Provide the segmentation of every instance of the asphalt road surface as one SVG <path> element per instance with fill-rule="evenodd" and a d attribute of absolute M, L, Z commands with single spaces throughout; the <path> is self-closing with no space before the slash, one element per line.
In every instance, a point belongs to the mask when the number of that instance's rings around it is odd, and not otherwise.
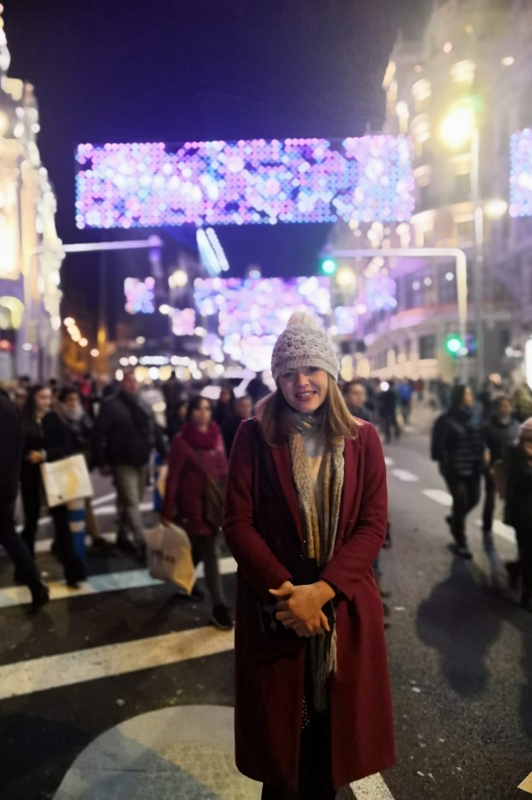
<path fill-rule="evenodd" d="M 261 796 L 256 785 L 238 778 L 231 763 L 231 719 L 233 698 L 232 635 L 210 628 L 208 601 L 195 605 L 176 596 L 174 588 L 151 581 L 142 566 L 112 550 L 106 557 L 87 553 L 89 579 L 80 592 L 70 592 L 60 583 L 61 572 L 49 551 L 51 531 L 45 521 L 41 527 L 38 564 L 52 586 L 53 601 L 34 619 L 27 614 L 29 593 L 14 585 L 11 564 L 0 556 L 0 800 L 93 800 L 123 798 L 253 800 Z M 516 787 L 532 772 L 532 617 L 520 609 L 502 582 L 502 564 L 489 561 L 481 549 L 480 507 L 471 514 L 468 533 L 475 560 L 469 563 L 452 557 L 446 522 L 449 498 L 435 467 L 428 459 L 428 437 L 415 427 L 399 442 L 386 447 L 393 546 L 382 554 L 385 588 L 390 589 L 388 641 L 397 729 L 398 760 L 397 767 L 354 788 L 358 800 L 516 800 L 527 796 Z M 98 478 L 96 506 L 103 531 L 114 531 L 113 486 Z M 515 557 L 512 533 L 498 522 L 495 539 L 501 561 Z M 222 552 L 225 590 L 233 598 L 236 566 L 226 551 Z M 146 525 L 154 521 L 148 491 L 145 508 Z"/>

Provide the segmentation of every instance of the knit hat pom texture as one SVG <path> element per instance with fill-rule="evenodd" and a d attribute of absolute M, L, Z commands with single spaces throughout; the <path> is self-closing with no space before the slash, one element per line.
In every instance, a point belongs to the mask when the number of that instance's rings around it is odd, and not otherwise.
<path fill-rule="evenodd" d="M 287 328 L 280 336 L 274 348 L 272 359 L 272 374 L 276 382 L 282 374 L 291 370 L 306 367 L 314 367 L 325 371 L 332 376 L 334 380 L 338 380 L 339 363 L 330 341 L 326 333 L 310 315 L 305 312 L 296 312 L 289 319 Z"/>

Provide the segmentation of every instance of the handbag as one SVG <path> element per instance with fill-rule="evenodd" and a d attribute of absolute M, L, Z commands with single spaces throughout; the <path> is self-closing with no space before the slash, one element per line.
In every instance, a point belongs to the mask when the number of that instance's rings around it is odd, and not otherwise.
<path fill-rule="evenodd" d="M 155 528 L 144 533 L 147 547 L 147 557 L 149 573 L 152 578 L 177 585 L 190 594 L 195 583 L 195 569 L 192 557 L 190 541 L 184 529 L 172 524 L 165 526 L 160 524 Z"/>
<path fill-rule="evenodd" d="M 203 507 L 203 518 L 218 531 L 222 527 L 224 499 L 223 493 L 218 483 L 207 473 L 201 460 L 195 453 L 193 457 L 195 462 L 202 472 L 205 479 L 205 484 L 202 501 Z"/>
<path fill-rule="evenodd" d="M 203 499 L 204 519 L 217 530 L 221 529 L 223 516 L 223 508 L 224 500 L 222 492 L 215 480 L 205 473 L 206 480 Z"/>
<path fill-rule="evenodd" d="M 40 468 L 48 507 L 52 508 L 76 500 L 93 497 L 93 489 L 85 458 L 79 454 L 52 462 L 41 463 Z"/>

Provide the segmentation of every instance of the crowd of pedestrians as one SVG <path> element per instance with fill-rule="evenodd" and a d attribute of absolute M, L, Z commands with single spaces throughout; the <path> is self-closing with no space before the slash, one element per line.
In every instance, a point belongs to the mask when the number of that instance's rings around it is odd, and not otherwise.
<path fill-rule="evenodd" d="M 504 502 L 504 521 L 515 529 L 519 560 L 506 564 L 514 588 L 520 587 L 521 606 L 532 612 L 532 391 L 526 382 L 519 384 L 512 397 L 499 393 L 487 382 L 476 398 L 470 386 L 458 384 L 452 389 L 449 406 L 436 420 L 432 434 L 431 451 L 452 496 L 452 512 L 446 519 L 453 539 L 457 555 L 469 561 L 472 557 L 466 537 L 466 523 L 469 513 L 479 504 L 484 481 L 484 496 L 482 516 L 483 546 L 488 555 L 494 552 L 493 524 L 497 498 Z"/>
<path fill-rule="evenodd" d="M 334 788 L 391 766 L 395 757 L 384 635 L 382 595 L 379 591 L 379 553 L 388 535 L 385 463 L 377 427 L 387 442 L 399 437 L 411 414 L 413 400 L 424 398 L 424 382 L 356 379 L 338 387 L 338 361 L 326 334 L 306 315 L 295 315 L 275 346 L 272 362 L 273 394 L 259 375 L 238 398 L 231 384 L 223 382 L 216 404 L 175 377 L 146 394 L 131 371 L 110 387 L 88 380 L 32 385 L 23 378 L 0 395 L 0 541 L 15 565 L 15 580 L 29 587 L 35 613 L 50 598 L 35 563 L 35 538 L 44 497 L 42 467 L 78 454 L 88 467 L 110 477 L 115 487 L 118 525 L 114 547 L 145 563 L 146 547 L 141 507 L 155 451 L 166 469 L 160 520 L 164 530 L 176 524 L 187 532 L 194 566 L 202 563 L 212 608 L 211 623 L 223 631 L 235 625 L 220 575 L 218 546 L 220 530 L 238 565 L 236 747 L 239 770 L 263 784 L 263 800 L 283 800 L 299 790 L 302 797 L 334 798 Z M 434 426 L 431 451 L 452 496 L 452 512 L 447 519 L 458 557 L 471 558 L 466 532 L 467 516 L 479 502 L 484 481 L 483 540 L 486 552 L 494 551 L 493 528 L 497 497 L 504 499 L 504 520 L 515 529 L 519 560 L 507 564 L 513 586 L 520 586 L 522 607 L 532 611 L 532 390 L 523 382 L 510 397 L 487 385 L 475 396 L 470 387 L 458 384 L 436 394 L 448 404 Z M 74 546 L 67 502 L 49 507 L 55 533 L 53 551 L 62 565 L 66 584 L 75 592 L 86 577 L 84 561 Z M 89 499 L 85 500 L 86 525 L 93 547 L 108 553 L 111 546 L 100 530 Z M 165 425 L 147 401 L 151 396 L 165 400 Z M 15 505 L 19 495 L 25 522 L 20 536 L 15 530 Z M 205 599 L 197 584 L 190 591 L 194 601 Z M 335 752 L 333 764 L 325 755 Z"/>

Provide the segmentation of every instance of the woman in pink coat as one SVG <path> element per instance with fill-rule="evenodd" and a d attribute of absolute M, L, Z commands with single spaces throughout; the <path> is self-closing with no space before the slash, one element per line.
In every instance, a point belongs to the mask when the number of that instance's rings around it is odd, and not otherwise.
<path fill-rule="evenodd" d="M 180 434 L 173 439 L 168 462 L 168 473 L 162 517 L 164 521 L 175 522 L 186 530 L 191 541 L 194 563 L 204 562 L 206 580 L 213 604 L 212 621 L 215 626 L 223 630 L 230 630 L 234 625 L 224 595 L 219 572 L 216 545 L 216 537 L 219 531 L 214 523 L 206 518 L 206 496 L 209 480 L 222 489 L 227 476 L 227 460 L 220 430 L 212 420 L 212 405 L 206 397 L 196 397 L 189 404 L 186 423 Z"/>
<path fill-rule="evenodd" d="M 379 436 L 371 424 L 353 420 L 337 388 L 338 362 L 327 336 L 305 315 L 295 315 L 273 349 L 272 369 L 278 390 L 264 401 L 257 418 L 241 424 L 232 451 L 224 515 L 224 536 L 239 566 L 236 637 L 236 761 L 241 773 L 263 783 L 263 800 L 334 800 L 336 789 L 393 765 L 395 757 L 393 723 L 381 601 L 371 567 L 385 539 L 387 518 L 386 470 Z"/>

